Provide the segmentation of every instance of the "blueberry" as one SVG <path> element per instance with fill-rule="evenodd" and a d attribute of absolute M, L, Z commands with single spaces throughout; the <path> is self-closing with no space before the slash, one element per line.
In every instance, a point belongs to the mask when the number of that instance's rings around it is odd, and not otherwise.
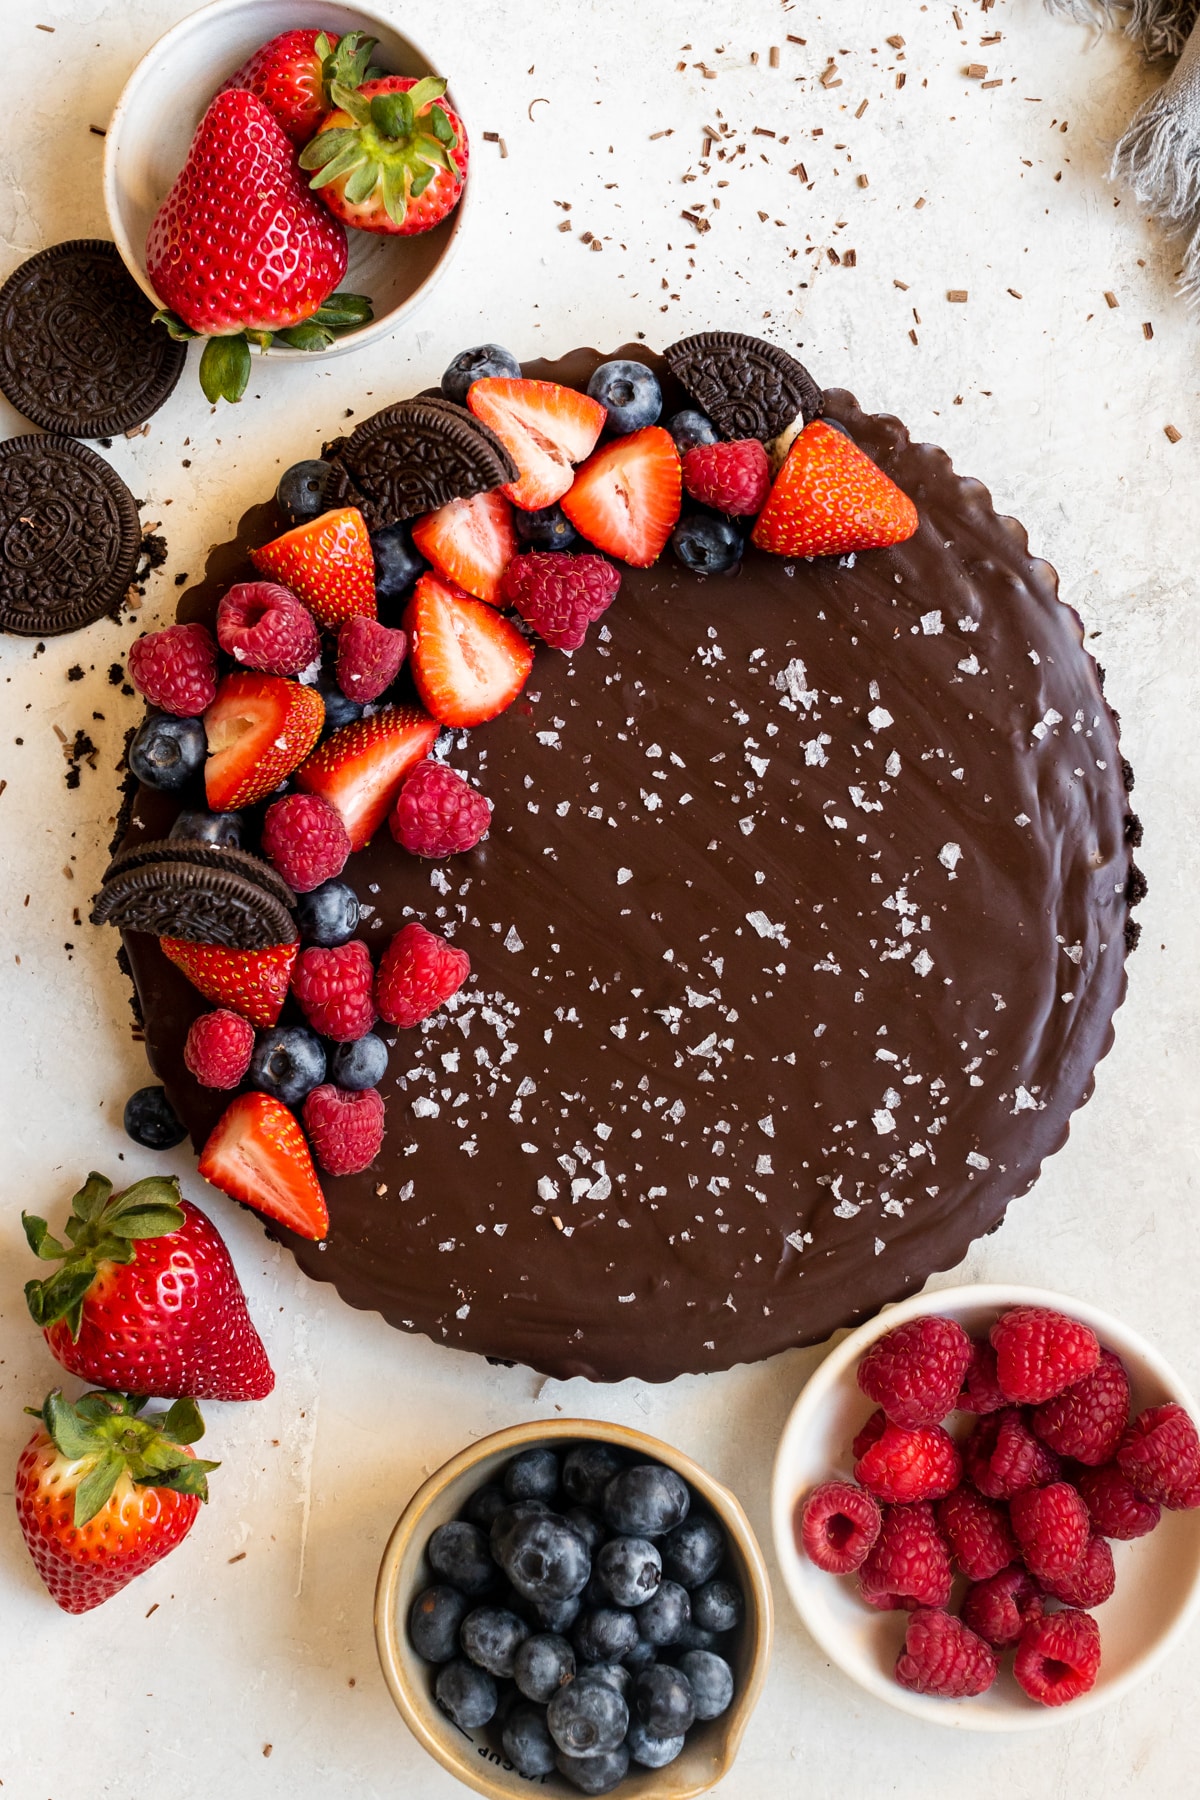
<path fill-rule="evenodd" d="M 134 1141 L 143 1147 L 154 1150 L 167 1150 L 179 1144 L 187 1136 L 187 1130 L 174 1111 L 161 1085 L 149 1085 L 134 1092 L 126 1102 L 123 1117 L 124 1131 Z"/>
<path fill-rule="evenodd" d="M 583 1591 L 591 1572 L 590 1558 L 585 1540 L 567 1521 L 556 1515 L 523 1513 L 513 1518 L 521 1510 L 514 1506 L 498 1516 L 491 1530 L 491 1552 L 520 1594 L 538 1603 L 565 1599 Z M 539 1503 L 525 1502 L 528 1507 Z"/>
<path fill-rule="evenodd" d="M 602 1795 L 611 1792 L 624 1779 L 629 1767 L 629 1750 L 622 1744 L 615 1749 L 600 1755 L 574 1757 L 561 1752 L 556 1760 L 557 1770 L 580 1791 L 587 1795 Z"/>
<path fill-rule="evenodd" d="M 655 1594 L 636 1609 L 635 1615 L 640 1636 L 655 1645 L 661 1646 L 677 1642 L 682 1629 L 690 1621 L 691 1609 L 688 1592 L 670 1579 L 662 1581 Z"/>
<path fill-rule="evenodd" d="M 592 1662 L 581 1667 L 577 1676 L 578 1682 L 596 1681 L 608 1687 L 628 1702 L 632 1689 L 633 1676 L 623 1663 L 601 1662 Z"/>
<path fill-rule="evenodd" d="M 671 1530 L 687 1516 L 690 1504 L 690 1493 L 683 1479 L 674 1471 L 656 1463 L 644 1463 L 622 1471 L 609 1482 L 604 1493 L 603 1514 L 611 1529 L 624 1535 L 655 1537 Z"/>
<path fill-rule="evenodd" d="M 376 598 L 381 603 L 397 601 L 406 595 L 427 565 L 414 547 L 409 526 L 401 521 L 370 533 L 375 570 Z"/>
<path fill-rule="evenodd" d="M 740 562 L 744 548 L 742 535 L 730 519 L 703 513 L 696 513 L 684 517 L 674 529 L 670 542 L 676 558 L 688 569 L 701 575 L 720 574 L 732 570 Z"/>
<path fill-rule="evenodd" d="M 560 1634 L 570 1630 L 582 1609 L 582 1596 L 573 1594 L 560 1600 L 531 1603 L 525 1603 L 539 1629 L 545 1632 Z"/>
<path fill-rule="evenodd" d="M 547 1703 L 561 1687 L 574 1678 L 576 1670 L 576 1659 L 570 1643 L 562 1636 L 552 1633 L 538 1633 L 524 1638 L 515 1655 L 513 1673 L 518 1690 L 530 1700 L 543 1704 Z"/>
<path fill-rule="evenodd" d="M 593 1557 L 607 1535 L 605 1526 L 599 1516 L 588 1507 L 576 1506 L 567 1509 L 565 1516 L 583 1536 Z"/>
<path fill-rule="evenodd" d="M 293 1107 L 326 1078 L 326 1055 L 320 1039 L 304 1027 L 276 1028 L 258 1034 L 247 1077 L 248 1084 Z"/>
<path fill-rule="evenodd" d="M 327 481 L 332 472 L 331 465 L 320 459 L 309 459 L 298 462 L 285 470 L 279 481 L 276 492 L 276 501 L 293 528 L 309 522 L 327 510 L 325 495 Z"/>
<path fill-rule="evenodd" d="M 345 696 L 341 691 L 331 670 L 323 668 L 313 684 L 315 690 L 321 697 L 325 707 L 321 730 L 322 740 L 344 726 L 360 719 L 364 710 L 361 704 Z"/>
<path fill-rule="evenodd" d="M 668 1533 L 661 1546 L 663 1567 L 666 1574 L 689 1589 L 710 1579 L 719 1567 L 725 1552 L 725 1537 L 720 1527 L 710 1514 L 692 1511 L 685 1521 Z"/>
<path fill-rule="evenodd" d="M 357 927 L 360 915 L 358 897 L 348 884 L 338 879 L 332 879 L 297 897 L 294 914 L 303 943 L 334 947 L 349 941 Z"/>
<path fill-rule="evenodd" d="M 638 1641 L 622 1659 L 623 1665 L 635 1674 L 657 1660 L 657 1647 L 646 1639 L 639 1636 Z"/>
<path fill-rule="evenodd" d="M 145 719 L 129 745 L 127 760 L 132 773 L 146 786 L 166 791 L 178 791 L 203 769 L 207 751 L 207 742 L 203 722 L 198 718 L 181 718 L 160 714 L 150 714 Z"/>
<path fill-rule="evenodd" d="M 489 1483 L 470 1496 L 463 1510 L 467 1519 L 488 1531 L 498 1514 L 506 1509 L 508 1502 L 502 1490 L 497 1484 Z"/>
<path fill-rule="evenodd" d="M 687 1678 L 692 1689 L 696 1719 L 703 1720 L 715 1719 L 728 1708 L 734 1694 L 734 1678 L 729 1663 L 720 1656 L 707 1651 L 688 1651 L 679 1660 L 679 1668 Z"/>
<path fill-rule="evenodd" d="M 631 1722 L 627 1735 L 626 1742 L 633 1761 L 644 1767 L 654 1769 L 663 1767 L 677 1758 L 684 1746 L 685 1738 L 683 1733 L 671 1736 L 657 1736 L 649 1732 L 640 1719 L 634 1718 Z"/>
<path fill-rule="evenodd" d="M 693 1622 L 688 1622 L 681 1630 L 674 1641 L 673 1647 L 677 1651 L 713 1650 L 719 1641 L 716 1632 L 703 1629 Z"/>
<path fill-rule="evenodd" d="M 446 1663 L 439 1669 L 435 1684 L 435 1696 L 438 1707 L 457 1725 L 466 1731 L 485 1725 L 495 1714 L 499 1697 L 495 1682 L 490 1674 L 466 1661 L 459 1660 Z"/>
<path fill-rule="evenodd" d="M 639 1635 L 637 1623 L 632 1613 L 619 1607 L 608 1606 L 587 1609 L 582 1611 L 571 1636 L 578 1657 L 585 1663 L 607 1663 L 617 1661 L 635 1646 Z"/>
<path fill-rule="evenodd" d="M 175 819 L 168 834 L 170 839 L 201 842 L 223 847 L 240 848 L 242 844 L 243 815 L 239 812 L 182 811 Z"/>
<path fill-rule="evenodd" d="M 744 1611 L 743 1597 L 739 1588 L 731 1582 L 720 1579 L 713 1579 L 695 1589 L 691 1596 L 692 1619 L 702 1629 L 720 1633 L 735 1629 L 741 1622 Z"/>
<path fill-rule="evenodd" d="M 587 393 L 607 409 L 607 429 L 619 435 L 627 435 L 655 423 L 661 415 L 662 395 L 658 380 L 646 365 L 632 360 L 617 359 L 601 364 L 594 372 L 588 384 Z"/>
<path fill-rule="evenodd" d="M 577 1445 L 567 1455 L 563 1464 L 562 1479 L 565 1492 L 575 1503 L 594 1508 L 600 1508 L 609 1481 L 626 1466 L 624 1457 L 611 1445 L 598 1439 Z"/>
<path fill-rule="evenodd" d="M 519 1774 L 529 1780 L 551 1773 L 555 1766 L 556 1748 L 547 1728 L 544 1710 L 539 1706 L 518 1703 L 507 1716 L 501 1734 L 503 1752 Z"/>
<path fill-rule="evenodd" d="M 637 1675 L 634 1686 L 634 1712 L 650 1732 L 658 1736 L 672 1736 L 688 1730 L 695 1717 L 695 1708 L 690 1683 L 680 1670 L 664 1663 L 657 1663 Z"/>
<path fill-rule="evenodd" d="M 671 436 L 681 457 L 690 449 L 700 445 L 714 444 L 719 441 L 719 436 L 710 419 L 697 409 L 684 409 L 671 416 L 665 423 L 665 427 Z"/>
<path fill-rule="evenodd" d="M 373 1033 L 368 1033 L 359 1039 L 334 1045 L 329 1056 L 329 1075 L 332 1082 L 340 1088 L 356 1091 L 379 1087 L 386 1073 L 388 1062 L 388 1050 L 384 1041 Z"/>
<path fill-rule="evenodd" d="M 490 1554 L 487 1537 L 478 1525 L 456 1519 L 440 1527 L 430 1537 L 426 1551 L 431 1568 L 443 1580 L 465 1594 L 477 1594 L 485 1592 L 496 1584 L 498 1572 Z"/>
<path fill-rule="evenodd" d="M 521 378 L 522 372 L 520 363 L 506 348 L 493 343 L 488 343 L 465 350 L 454 357 L 441 379 L 441 390 L 443 397 L 459 405 L 465 405 L 468 390 L 476 380 L 492 377 L 515 379 Z"/>
<path fill-rule="evenodd" d="M 440 1584 L 429 1587 L 417 1596 L 410 1609 L 408 1622 L 409 1638 L 415 1651 L 426 1661 L 433 1663 L 445 1663 L 458 1655 L 460 1626 L 470 1608 L 470 1602 L 454 1588 Z"/>
<path fill-rule="evenodd" d="M 513 522 L 517 536 L 523 544 L 540 551 L 566 551 L 578 537 L 576 530 L 558 503 L 527 512 L 517 507 L 513 511 Z"/>
<path fill-rule="evenodd" d="M 615 1603 L 622 1607 L 637 1607 L 650 1598 L 658 1587 L 662 1577 L 662 1560 L 657 1549 L 646 1539 L 638 1537 L 616 1537 L 609 1540 L 600 1551 L 596 1561 L 596 1569 Z"/>
<path fill-rule="evenodd" d="M 557 1493 L 559 1485 L 559 1461 L 555 1453 L 547 1448 L 532 1448 L 519 1454 L 510 1461 L 504 1472 L 504 1490 L 510 1500 L 539 1499 L 551 1502 Z"/>
<path fill-rule="evenodd" d="M 461 1627 L 460 1642 L 464 1652 L 471 1662 L 495 1676 L 507 1679 L 512 1677 L 517 1650 L 529 1635 L 529 1628 L 515 1613 L 496 1607 L 478 1607 L 466 1616 Z"/>
<path fill-rule="evenodd" d="M 576 1680 L 561 1688 L 548 1705 L 547 1726 L 556 1744 L 569 1757 L 587 1757 L 615 1749 L 625 1736 L 629 1721 L 629 1709 L 623 1697 L 607 1684 L 596 1680 L 584 1681 Z"/>

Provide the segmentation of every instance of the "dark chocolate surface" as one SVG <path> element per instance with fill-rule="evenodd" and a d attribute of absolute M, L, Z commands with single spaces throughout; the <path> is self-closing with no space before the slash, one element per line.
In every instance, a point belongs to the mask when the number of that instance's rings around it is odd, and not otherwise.
<path fill-rule="evenodd" d="M 476 779 L 496 807 L 490 836 L 473 852 L 436 866 L 408 858 L 383 831 L 346 871 L 371 913 L 359 930 L 377 955 L 406 917 L 419 916 L 470 951 L 473 975 L 453 1004 L 396 1042 L 387 1079 L 388 1136 L 375 1169 L 327 1183 L 332 1232 L 321 1246 L 284 1237 L 306 1271 L 400 1327 L 562 1375 L 667 1379 L 819 1340 L 953 1265 L 1032 1183 L 1092 1086 L 1123 992 L 1131 875 L 1127 796 L 1115 725 L 1074 611 L 1058 601 L 1056 576 L 978 482 L 956 476 L 945 454 L 832 390 L 826 408 L 917 502 L 922 523 L 911 543 L 852 559 L 791 563 L 751 551 L 739 575 L 699 581 L 672 560 L 624 576 L 616 603 L 573 658 L 540 646 L 525 695 L 494 723 L 454 738 L 449 760 Z M 153 1066 L 199 1144 L 227 1099 L 198 1087 L 182 1066 L 183 1035 L 205 1003 L 146 936 L 128 938 Z M 206 616 L 276 521 L 260 507 L 181 607 L 183 617 Z M 165 836 L 177 802 L 143 790 L 126 841 Z M 601 356 L 588 350 L 526 372 L 583 386 Z"/>

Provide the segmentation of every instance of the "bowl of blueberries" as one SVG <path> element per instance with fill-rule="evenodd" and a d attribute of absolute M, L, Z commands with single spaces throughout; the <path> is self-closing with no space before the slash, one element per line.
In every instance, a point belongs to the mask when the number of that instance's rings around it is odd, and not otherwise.
<path fill-rule="evenodd" d="M 527 1794 L 531 1780 L 548 1797 L 618 1793 L 632 1800 L 683 1800 L 707 1792 L 728 1772 L 764 1683 L 771 1649 L 772 1602 L 762 1553 L 738 1500 L 687 1456 L 651 1436 L 616 1424 L 558 1419 L 513 1427 L 480 1440 L 447 1462 L 417 1491 L 395 1526 L 382 1560 L 375 1601 L 375 1632 L 383 1671 L 396 1706 L 418 1740 L 448 1771 L 489 1800 Z"/>

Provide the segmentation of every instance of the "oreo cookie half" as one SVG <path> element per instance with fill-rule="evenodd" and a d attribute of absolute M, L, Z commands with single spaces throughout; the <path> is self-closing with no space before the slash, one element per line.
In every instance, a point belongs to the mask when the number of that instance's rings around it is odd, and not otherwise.
<path fill-rule="evenodd" d="M 103 877 L 104 884 L 129 870 L 160 863 L 185 864 L 203 868 L 220 869 L 256 884 L 289 911 L 296 905 L 296 895 L 274 868 L 260 857 L 233 847 L 216 845 L 196 840 L 168 839 L 154 840 L 126 848 L 113 857 Z"/>
<path fill-rule="evenodd" d="M 663 354 L 671 372 L 726 439 L 757 438 L 765 442 L 777 437 L 801 414 L 806 426 L 823 411 L 824 394 L 805 367 L 779 347 L 745 334 L 718 331 L 696 334 L 669 346 Z"/>
<path fill-rule="evenodd" d="M 329 505 L 357 505 L 372 530 L 433 511 L 456 498 L 468 498 L 516 479 L 520 472 L 497 437 L 467 411 L 444 400 L 412 399 L 389 405 L 361 424 L 350 437 L 327 446 L 326 455 L 335 470 L 325 489 Z"/>
<path fill-rule="evenodd" d="M 94 903 L 91 919 L 94 924 L 110 923 L 125 931 L 134 931 L 247 950 L 260 949 L 295 940 L 298 934 L 290 910 L 266 889 L 240 875 L 187 862 L 166 860 L 124 870 L 105 882 Z"/>
<path fill-rule="evenodd" d="M 87 239 L 60 243 L 38 253 L 19 267 L 0 289 L 0 388 L 19 411 L 44 429 L 86 438 L 108 438 L 144 423 L 165 402 L 177 384 L 186 360 L 186 345 L 175 342 L 153 318 L 153 307 L 126 269 L 113 243 Z"/>
<path fill-rule="evenodd" d="M 122 600 L 137 567 L 142 535 L 136 504 L 128 488 L 105 460 L 70 437 L 50 433 L 22 436 L 0 443 L 0 629 L 27 636 L 43 637 L 71 632 L 111 612 Z"/>

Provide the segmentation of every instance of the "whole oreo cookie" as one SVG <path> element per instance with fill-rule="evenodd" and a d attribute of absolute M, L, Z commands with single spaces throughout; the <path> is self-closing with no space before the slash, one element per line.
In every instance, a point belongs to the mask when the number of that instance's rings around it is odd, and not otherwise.
<path fill-rule="evenodd" d="M 325 489 L 328 505 L 357 505 L 372 530 L 433 511 L 456 498 L 468 498 L 516 479 L 519 472 L 499 439 L 467 411 L 444 400 L 421 398 L 394 403 L 362 423 L 351 436 L 327 446 L 325 454 L 335 470 Z"/>
<path fill-rule="evenodd" d="M 274 868 L 260 857 L 233 847 L 186 839 L 165 839 L 151 841 L 124 849 L 114 856 L 103 876 L 104 884 L 129 870 L 162 863 L 193 865 L 202 868 L 223 870 L 257 885 L 289 911 L 296 905 L 296 895 Z"/>
<path fill-rule="evenodd" d="M 142 536 L 135 500 L 119 476 L 99 455 L 69 437 L 50 433 L 22 436 L 0 443 L 0 628 L 21 635 L 41 637 L 73 632 L 110 612 L 120 603 L 137 568 Z"/>
<path fill-rule="evenodd" d="M 670 346 L 663 354 L 671 372 L 726 439 L 756 438 L 766 442 L 776 437 L 801 415 L 806 426 L 823 411 L 824 394 L 806 368 L 781 348 L 746 334 L 716 331 L 693 335 Z"/>
<path fill-rule="evenodd" d="M 94 924 L 110 923 L 127 932 L 140 932 L 247 950 L 260 949 L 295 940 L 297 931 L 289 909 L 257 882 L 219 868 L 208 868 L 180 860 L 165 860 L 126 869 L 106 881 L 94 903 L 91 919 Z"/>
<path fill-rule="evenodd" d="M 153 308 L 122 263 L 114 243 L 87 239 L 55 244 L 23 263 L 0 289 L 0 388 L 19 411 L 42 428 L 84 438 L 107 438 L 142 424 L 164 403 L 178 383 L 186 358 L 186 345 L 175 342 L 153 318 Z"/>

